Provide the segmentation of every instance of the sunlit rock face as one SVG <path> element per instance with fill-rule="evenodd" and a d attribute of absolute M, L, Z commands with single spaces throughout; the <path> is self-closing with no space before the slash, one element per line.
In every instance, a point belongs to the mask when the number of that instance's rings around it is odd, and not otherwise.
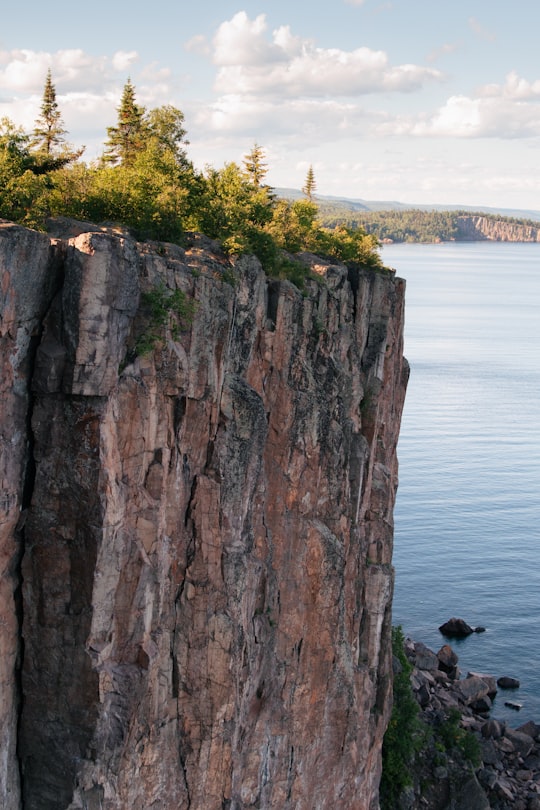
<path fill-rule="evenodd" d="M 510 242 L 540 242 L 540 228 L 531 225 L 488 217 L 480 215 L 464 215 L 457 218 L 457 234 L 456 238 L 460 241 L 487 241 Z"/>
<path fill-rule="evenodd" d="M 390 709 L 391 674 L 392 516 L 397 480 L 396 446 L 407 377 L 402 348 L 404 283 L 388 272 L 352 271 L 306 256 L 319 275 L 300 292 L 292 284 L 267 278 L 254 257 L 229 261 L 210 240 L 193 236 L 189 248 L 137 243 L 127 234 L 74 225 L 58 239 L 5 224 L 0 230 L 2 378 L 1 473 L 2 477 L 0 719 L 4 742 L 0 778 L 5 810 L 111 810 L 261 808 L 376 810 L 382 743 Z M 179 289 L 193 312 L 176 315 L 168 296 Z M 158 290 L 162 307 L 157 315 L 149 292 Z"/>

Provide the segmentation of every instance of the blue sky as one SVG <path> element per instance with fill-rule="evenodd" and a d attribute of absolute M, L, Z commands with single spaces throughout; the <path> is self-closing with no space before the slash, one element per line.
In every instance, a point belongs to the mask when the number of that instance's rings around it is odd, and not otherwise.
<path fill-rule="evenodd" d="M 474 0 L 441 4 L 420 0 L 262 0 L 198 0 L 150 3 L 139 0 L 94 0 L 91 5 L 76 6 L 65 0 L 31 1 L 3 9 L 0 33 L 0 114 L 31 130 L 38 112 L 46 70 L 51 67 L 58 100 L 71 142 L 86 145 L 88 161 L 100 154 L 107 126 L 115 123 L 117 106 L 124 82 L 130 75 L 140 103 L 149 108 L 170 102 L 184 111 L 189 142 L 188 153 L 198 167 L 240 161 L 256 141 L 266 149 L 270 185 L 301 188 L 310 163 L 314 168 L 318 193 L 423 204 L 455 204 L 540 209 L 540 64 L 537 41 L 540 28 L 540 4 L 518 0 L 511 4 Z"/>

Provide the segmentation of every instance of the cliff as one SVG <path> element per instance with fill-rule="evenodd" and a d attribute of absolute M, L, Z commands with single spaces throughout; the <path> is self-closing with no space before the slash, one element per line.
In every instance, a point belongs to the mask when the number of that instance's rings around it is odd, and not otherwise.
<path fill-rule="evenodd" d="M 259 808 L 371 810 L 378 807 L 381 744 L 390 709 L 391 675 L 392 515 L 397 479 L 396 445 L 407 376 L 402 347 L 404 282 L 387 273 L 333 266 L 305 256 L 320 276 L 301 293 L 290 283 L 268 279 L 254 257 L 230 262 L 209 239 L 193 236 L 189 248 L 136 242 L 126 233 L 67 223 L 53 237 L 6 223 L 0 225 L 1 322 L 0 535 L 0 726 L 2 733 L 0 788 L 3 810 L 113 810 Z"/>
<path fill-rule="evenodd" d="M 457 228 L 456 241 L 483 241 L 487 240 L 505 242 L 540 242 L 540 227 L 487 217 L 479 215 L 459 216 L 456 222 Z"/>

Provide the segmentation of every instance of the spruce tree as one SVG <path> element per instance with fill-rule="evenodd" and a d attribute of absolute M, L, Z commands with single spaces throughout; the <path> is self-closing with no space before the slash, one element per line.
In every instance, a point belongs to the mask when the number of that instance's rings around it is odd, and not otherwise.
<path fill-rule="evenodd" d="M 56 99 L 56 90 L 52 80 L 51 71 L 49 67 L 46 77 L 41 108 L 41 116 L 36 120 L 33 134 L 32 147 L 37 151 L 49 157 L 54 153 L 56 148 L 64 144 L 64 134 L 66 133 Z"/>
<path fill-rule="evenodd" d="M 129 78 L 124 86 L 120 105 L 117 109 L 118 115 L 117 125 L 107 128 L 108 138 L 103 158 L 105 162 L 115 164 L 119 162 L 126 166 L 132 164 L 136 155 L 144 146 L 145 124 L 144 118 L 145 109 L 137 105 L 135 99 L 135 89 Z"/>
<path fill-rule="evenodd" d="M 255 186 L 259 187 L 261 184 L 268 171 L 267 166 L 264 162 L 265 154 L 264 149 L 256 143 L 255 143 L 251 151 L 245 156 L 243 161 L 244 167 L 252 182 Z"/>
<path fill-rule="evenodd" d="M 312 202 L 313 196 L 316 188 L 316 184 L 313 167 L 311 164 L 307 173 L 305 184 L 302 189 L 309 202 Z"/>

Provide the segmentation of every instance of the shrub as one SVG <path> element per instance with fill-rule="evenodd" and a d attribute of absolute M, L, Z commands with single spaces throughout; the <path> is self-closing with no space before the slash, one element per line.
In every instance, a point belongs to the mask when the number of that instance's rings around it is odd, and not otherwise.
<path fill-rule="evenodd" d="M 402 630 L 400 626 L 392 628 L 392 651 L 401 666 L 401 671 L 395 674 L 393 688 L 393 706 L 391 718 L 384 738 L 382 756 L 383 766 L 380 790 L 381 810 L 394 810 L 397 806 L 398 798 L 406 787 L 411 784 L 410 766 L 416 753 L 421 749 L 425 739 L 425 728 L 419 718 L 419 708 L 411 687 L 410 676 L 412 668 L 404 653 L 404 639 Z"/>

